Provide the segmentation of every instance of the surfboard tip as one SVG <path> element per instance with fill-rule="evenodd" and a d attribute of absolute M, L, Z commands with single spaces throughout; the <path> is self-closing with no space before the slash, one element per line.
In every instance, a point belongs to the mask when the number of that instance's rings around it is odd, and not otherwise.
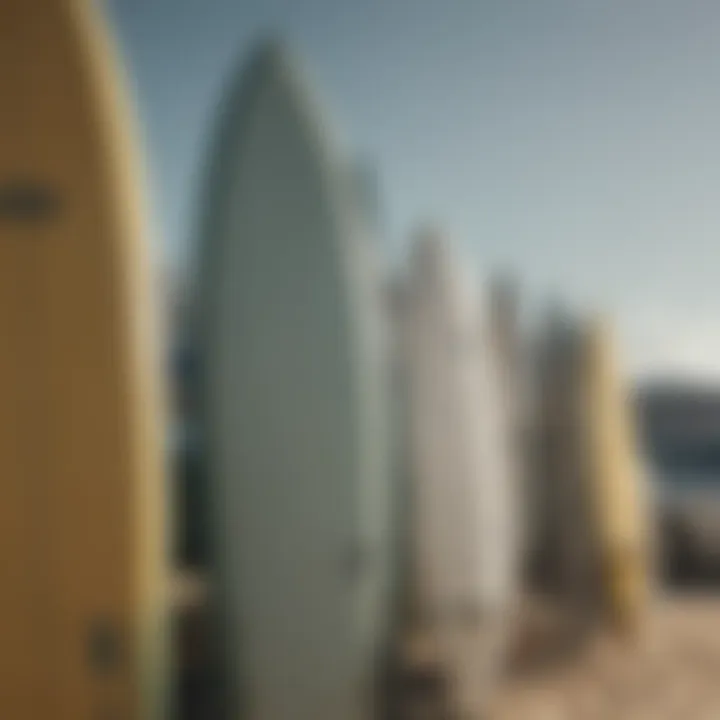
<path fill-rule="evenodd" d="M 223 95 L 227 113 L 231 116 L 230 126 L 235 126 L 238 115 L 243 115 L 249 106 L 254 106 L 258 94 L 262 88 L 279 82 L 283 83 L 296 74 L 298 62 L 286 39 L 276 31 L 268 31 L 261 34 L 248 52 L 243 52 L 238 59 L 236 64 L 229 74 L 229 80 Z M 292 80 L 289 85 L 297 85 Z"/>
<path fill-rule="evenodd" d="M 283 35 L 275 30 L 264 32 L 259 36 L 249 54 L 249 59 L 241 64 L 245 70 L 244 76 L 254 78 L 258 81 L 262 79 L 263 84 L 276 78 L 289 78 L 295 76 L 300 65 L 298 57 L 291 44 Z"/>
<path fill-rule="evenodd" d="M 411 237 L 411 255 L 410 259 L 411 265 L 417 264 L 422 267 L 442 265 L 450 250 L 450 243 L 447 235 L 437 222 L 428 220 L 417 227 Z"/>
<path fill-rule="evenodd" d="M 268 68 L 280 68 L 291 62 L 294 54 L 287 39 L 278 31 L 272 30 L 262 34 L 256 42 L 252 52 L 253 64 Z"/>

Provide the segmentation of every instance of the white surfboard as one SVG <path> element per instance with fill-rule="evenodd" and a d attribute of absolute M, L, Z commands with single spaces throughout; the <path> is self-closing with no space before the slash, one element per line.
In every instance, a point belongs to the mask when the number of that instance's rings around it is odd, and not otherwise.
<path fill-rule="evenodd" d="M 228 91 L 212 146 L 201 237 L 203 264 L 201 291 L 205 392 L 205 423 L 216 543 L 214 558 L 232 714 L 244 709 L 253 720 L 352 720 L 369 716 L 373 675 L 385 631 L 388 489 L 379 287 L 375 265 L 349 167 L 328 131 L 293 58 L 275 43 L 265 44 Z"/>
<path fill-rule="evenodd" d="M 513 488 L 508 453 L 508 424 L 496 354 L 491 347 L 490 321 L 482 319 L 478 284 L 459 257 L 437 235 L 425 235 L 413 246 L 406 295 L 404 347 L 409 430 L 410 469 L 413 485 L 412 555 L 415 566 L 415 588 L 420 615 L 452 684 L 452 703 L 463 716 L 478 717 L 483 712 L 505 632 L 506 613 L 516 590 L 516 553 Z"/>

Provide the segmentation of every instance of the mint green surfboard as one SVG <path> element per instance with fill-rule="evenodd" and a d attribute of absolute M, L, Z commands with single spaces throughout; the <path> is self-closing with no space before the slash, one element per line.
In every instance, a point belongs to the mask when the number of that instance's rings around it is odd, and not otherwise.
<path fill-rule="evenodd" d="M 386 633 L 389 491 L 387 470 L 384 347 L 378 265 L 349 164 L 338 150 L 292 57 L 277 44 L 267 43 L 255 55 L 246 70 L 230 84 L 211 148 L 201 232 L 201 341 L 204 366 L 204 424 L 209 465 L 218 605 L 231 716 L 257 720 L 350 720 L 371 716 L 374 678 Z"/>

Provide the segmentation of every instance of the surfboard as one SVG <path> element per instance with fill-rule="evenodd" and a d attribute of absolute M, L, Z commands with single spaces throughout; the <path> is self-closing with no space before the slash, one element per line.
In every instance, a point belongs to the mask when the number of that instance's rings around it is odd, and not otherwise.
<path fill-rule="evenodd" d="M 550 310 L 542 325 L 534 353 L 535 371 L 535 455 L 531 464 L 533 468 L 532 482 L 528 484 L 529 525 L 532 529 L 532 551 L 534 558 L 534 583 L 557 598 L 574 617 L 591 618 L 596 614 L 596 604 L 601 588 L 597 570 L 599 548 L 593 506 L 593 494 L 588 474 L 588 457 L 585 445 L 586 410 L 583 403 L 583 384 L 584 326 L 580 319 L 563 307 Z"/>
<path fill-rule="evenodd" d="M 118 65 L 105 27 L 91 4 L 75 0 L 5 0 L 0 6 L 0 91 L 4 99 L 0 120 L 0 532 L 0 704 L 3 716 L 16 720 L 126 718 L 159 719 L 165 712 L 167 656 L 165 639 L 166 541 L 161 366 L 157 340 L 138 166 Z"/>
<path fill-rule="evenodd" d="M 594 318 L 586 327 L 583 376 L 584 380 L 585 424 L 588 471 L 594 503 L 601 555 L 601 574 L 606 604 L 613 620 L 626 632 L 637 631 L 647 602 L 651 581 L 651 533 L 646 479 L 641 462 L 629 395 L 622 382 L 613 335 L 609 324 L 602 318 Z"/>
<path fill-rule="evenodd" d="M 359 158 L 351 165 L 351 181 L 354 185 L 358 194 L 358 207 L 363 214 L 373 234 L 381 243 L 384 239 L 384 223 L 378 174 L 374 165 L 366 158 Z"/>
<path fill-rule="evenodd" d="M 389 509 L 381 292 L 356 186 L 341 142 L 331 133 L 308 81 L 289 51 L 273 40 L 263 44 L 228 87 L 210 148 L 200 236 L 201 273 L 199 299 L 202 308 L 203 412 L 215 533 L 214 560 L 229 712 L 245 709 L 255 720 L 352 720 L 370 715 L 373 675 L 384 638 L 387 607 L 387 520 Z"/>
<path fill-rule="evenodd" d="M 504 422 L 503 387 L 491 344 L 489 318 L 482 319 L 479 285 L 469 267 L 437 232 L 424 230 L 413 244 L 405 294 L 405 385 L 408 404 L 408 449 L 412 488 L 411 548 L 416 611 L 418 620 L 451 684 L 450 705 L 464 717 L 479 717 L 486 708 L 506 629 L 506 611 L 515 593 L 516 569 L 513 498 L 509 459 L 509 431 Z"/>
<path fill-rule="evenodd" d="M 576 620 L 580 619 L 590 629 L 608 620 L 626 633 L 638 630 L 649 596 L 652 581 L 654 532 L 651 525 L 647 482 L 640 458 L 629 397 L 624 390 L 610 328 L 602 318 L 593 320 L 557 315 L 546 330 L 544 355 L 540 376 L 542 413 L 538 417 L 539 439 L 543 452 L 536 466 L 542 468 L 536 477 L 540 491 L 536 497 L 545 531 L 542 550 L 545 556 L 545 579 Z"/>
<path fill-rule="evenodd" d="M 504 434 L 510 467 L 507 472 L 512 486 L 516 561 L 523 566 L 523 574 L 526 570 L 532 534 L 531 519 L 527 500 L 531 489 L 528 468 L 529 436 L 529 386 L 523 334 L 520 317 L 520 296 L 518 284 L 512 276 L 505 274 L 496 274 L 490 283 L 487 292 L 481 297 L 482 305 L 479 311 L 481 326 L 479 332 L 488 334 L 486 344 L 490 353 L 490 360 L 499 378 L 500 393 L 498 401 L 503 405 L 503 411 L 497 420 L 506 427 Z"/>

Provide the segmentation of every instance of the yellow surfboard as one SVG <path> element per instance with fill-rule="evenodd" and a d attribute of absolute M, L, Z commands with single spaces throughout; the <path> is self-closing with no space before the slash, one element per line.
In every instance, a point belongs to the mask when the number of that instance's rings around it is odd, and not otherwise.
<path fill-rule="evenodd" d="M 650 571 L 650 530 L 645 482 L 638 451 L 629 399 L 621 379 L 611 332 L 606 322 L 601 319 L 596 319 L 588 324 L 584 357 L 585 419 L 586 452 L 602 565 L 603 590 L 613 619 L 624 631 L 637 629 L 648 596 Z"/>
<path fill-rule="evenodd" d="M 16 720 L 156 719 L 164 712 L 166 655 L 164 639 L 165 549 L 162 396 L 151 308 L 149 264 L 134 154 L 112 50 L 93 6 L 79 0 L 1 0 L 0 7 L 0 476 L 0 717 Z"/>

